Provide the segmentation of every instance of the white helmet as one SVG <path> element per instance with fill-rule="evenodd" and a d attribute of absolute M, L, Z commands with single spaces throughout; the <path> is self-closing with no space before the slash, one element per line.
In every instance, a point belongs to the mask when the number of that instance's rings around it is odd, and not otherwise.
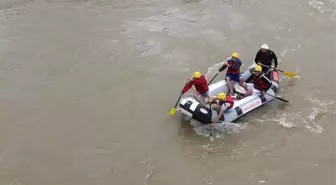
<path fill-rule="evenodd" d="M 261 44 L 261 49 L 265 49 L 268 50 L 269 48 L 267 44 L 263 44 L 262 46 Z"/>

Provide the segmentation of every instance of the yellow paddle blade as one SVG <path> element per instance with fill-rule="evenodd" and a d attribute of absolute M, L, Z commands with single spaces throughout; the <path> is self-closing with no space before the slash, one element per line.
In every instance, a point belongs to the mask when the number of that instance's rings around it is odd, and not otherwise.
<path fill-rule="evenodd" d="M 284 72 L 284 74 L 292 78 L 296 76 L 296 74 L 291 72 Z"/>
<path fill-rule="evenodd" d="M 175 115 L 176 109 L 175 107 L 171 109 L 169 113 L 171 116 Z"/>

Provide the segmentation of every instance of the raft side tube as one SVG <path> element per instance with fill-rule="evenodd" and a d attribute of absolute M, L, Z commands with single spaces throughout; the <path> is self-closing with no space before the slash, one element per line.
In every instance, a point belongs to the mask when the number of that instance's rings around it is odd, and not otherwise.
<path fill-rule="evenodd" d="M 214 121 L 218 115 L 216 111 L 200 103 L 192 97 L 189 96 L 189 97 L 184 98 L 179 104 L 181 112 L 185 115 L 189 117 L 202 123 L 207 124 L 211 121 Z"/>

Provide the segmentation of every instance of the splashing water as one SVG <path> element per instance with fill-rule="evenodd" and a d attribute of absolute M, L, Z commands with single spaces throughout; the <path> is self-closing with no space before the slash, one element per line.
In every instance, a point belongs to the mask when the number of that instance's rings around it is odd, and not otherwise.
<path fill-rule="evenodd" d="M 275 122 L 277 124 L 284 127 L 285 128 L 293 128 L 297 126 L 294 124 L 294 123 L 287 119 L 286 113 L 284 116 L 277 119 L 275 118 L 270 119 L 270 120 Z"/>
<path fill-rule="evenodd" d="M 210 67 L 208 69 L 207 73 L 205 75 L 208 79 L 208 75 L 212 74 L 213 70 L 219 71 L 218 70 L 224 63 L 224 61 L 217 63 Z"/>
<path fill-rule="evenodd" d="M 336 112 L 330 112 L 330 105 L 332 105 L 336 102 L 332 101 L 328 101 L 324 102 L 315 98 L 308 97 L 307 99 L 312 103 L 312 107 L 303 109 L 299 112 L 293 113 L 285 113 L 281 116 L 277 118 L 273 118 L 269 120 L 273 121 L 277 124 L 282 126 L 286 128 L 290 128 L 297 127 L 294 123 L 298 124 L 303 122 L 303 126 L 307 128 L 309 131 L 317 133 L 322 133 L 325 129 L 317 122 L 321 119 L 326 117 L 329 112 L 330 115 L 330 113 L 334 114 Z"/>
<path fill-rule="evenodd" d="M 294 72 L 297 74 L 300 72 L 300 68 L 301 69 L 299 65 L 298 64 L 297 70 Z M 296 79 L 300 79 L 300 76 L 298 75 L 296 75 L 294 78 Z"/>
<path fill-rule="evenodd" d="M 241 123 L 237 124 L 233 123 L 225 122 L 218 123 L 213 126 L 204 124 L 194 120 L 191 120 L 190 124 L 194 127 L 193 130 L 199 135 L 209 137 L 211 134 L 217 138 L 223 137 L 225 133 L 226 134 L 238 133 L 242 130 L 244 129 L 247 124 L 248 123 Z"/>
<path fill-rule="evenodd" d="M 310 131 L 318 133 L 322 133 L 324 129 L 323 128 L 321 125 L 317 124 L 317 122 L 321 117 L 325 117 L 324 114 L 329 112 L 329 106 L 334 104 L 336 102 L 332 101 L 324 102 L 317 99 L 318 98 L 313 98 L 315 99 L 309 97 L 308 99 L 315 105 L 319 106 L 317 108 L 316 106 L 309 109 L 311 112 L 308 117 L 308 120 L 304 120 L 305 125 L 306 123 L 306 128 Z"/>

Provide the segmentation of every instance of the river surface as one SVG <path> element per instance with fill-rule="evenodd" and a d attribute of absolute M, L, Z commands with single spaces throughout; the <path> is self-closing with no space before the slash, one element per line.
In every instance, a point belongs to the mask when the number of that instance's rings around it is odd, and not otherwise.
<path fill-rule="evenodd" d="M 169 0 L 0 0 L 0 185 L 205 185 L 209 184 L 216 185 L 332 185 L 336 184 L 336 76 L 336 0 L 313 1 L 300 0 Z M 227 132 L 217 132 L 212 141 L 203 126 L 184 121 L 178 113 L 173 117 L 167 113 L 173 107 L 186 80 L 197 70 L 205 73 L 208 79 L 213 77 L 223 59 L 229 57 L 232 52 L 238 52 L 244 64 L 242 71 L 249 66 L 262 43 L 267 43 L 278 56 L 280 69 L 297 73 L 297 77 L 291 79 L 281 74 L 280 96 L 291 101 L 289 105 L 277 100 L 253 112 L 234 123 L 228 125 Z M 214 81 L 224 79 L 223 71 Z"/>

